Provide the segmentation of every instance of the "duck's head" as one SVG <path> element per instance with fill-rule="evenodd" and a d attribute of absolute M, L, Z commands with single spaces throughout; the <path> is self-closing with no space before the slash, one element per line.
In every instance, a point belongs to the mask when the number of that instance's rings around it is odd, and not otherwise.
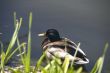
<path fill-rule="evenodd" d="M 44 33 L 38 34 L 38 36 L 43 36 L 47 38 L 52 42 L 57 41 L 61 39 L 59 33 L 56 29 L 49 29 Z"/>

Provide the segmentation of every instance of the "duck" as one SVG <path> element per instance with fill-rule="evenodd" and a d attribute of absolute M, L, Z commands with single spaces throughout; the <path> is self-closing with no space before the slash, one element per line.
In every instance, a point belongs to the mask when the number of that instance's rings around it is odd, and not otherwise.
<path fill-rule="evenodd" d="M 61 37 L 58 31 L 59 30 L 53 29 L 48 29 L 46 32 L 38 34 L 38 36 L 43 37 L 45 38 L 43 40 L 41 46 L 44 52 L 45 50 L 46 52 L 46 56 L 50 59 L 51 59 L 54 57 L 52 56 L 60 58 L 63 60 L 66 58 L 64 57 L 69 57 L 67 58 L 71 61 L 75 60 L 74 61 L 75 64 L 83 65 L 89 63 L 89 60 L 86 55 L 83 51 L 83 50 L 79 48 L 81 47 L 78 47 L 78 45 L 74 43 L 74 42 L 67 38 L 63 37 Z M 74 56 L 76 51 L 77 50 L 77 52 L 76 56 Z M 77 49 L 78 48 L 78 51 Z"/>

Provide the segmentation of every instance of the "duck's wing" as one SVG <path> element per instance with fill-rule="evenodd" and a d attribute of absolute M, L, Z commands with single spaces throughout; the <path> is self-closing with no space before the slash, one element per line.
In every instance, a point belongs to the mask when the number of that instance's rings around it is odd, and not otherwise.
<path fill-rule="evenodd" d="M 77 47 L 77 45 L 75 44 L 76 43 L 67 38 L 63 37 L 62 36 L 62 40 L 67 42 L 69 44 L 74 45 L 72 46 Z"/>
<path fill-rule="evenodd" d="M 67 43 L 68 53 L 73 56 L 74 56 L 75 52 L 76 52 L 76 48 L 78 48 L 77 54 L 76 55 L 76 60 L 77 58 L 76 63 L 78 64 L 82 64 L 89 63 L 89 61 L 86 56 L 86 54 L 82 51 L 84 50 L 80 49 L 80 47 L 77 47 L 79 46 L 74 43 L 74 42 L 67 38 L 63 38 L 64 41 L 65 39 Z"/>
<path fill-rule="evenodd" d="M 67 44 L 72 48 L 76 50 L 76 49 L 78 46 L 79 45 L 75 44 L 76 43 L 67 38 L 64 37 L 61 39 L 66 40 Z M 86 55 L 82 50 L 82 48 L 81 50 L 79 46 L 78 50 L 79 52 L 86 56 Z"/>

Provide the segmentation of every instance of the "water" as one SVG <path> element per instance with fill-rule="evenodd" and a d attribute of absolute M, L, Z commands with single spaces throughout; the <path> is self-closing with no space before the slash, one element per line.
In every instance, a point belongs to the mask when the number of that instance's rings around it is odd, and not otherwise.
<path fill-rule="evenodd" d="M 15 1 L 8 1 L 2 0 L 0 3 L 1 7 L 0 5 L 1 12 L 0 15 L 0 33 L 3 33 L 0 37 L 4 43 L 7 43 L 10 39 L 12 35 L 14 29 L 13 24 L 13 12 L 16 11 L 17 13 L 18 18 L 21 17 L 23 17 L 23 21 L 22 28 L 21 28 L 19 36 L 21 41 L 27 41 L 27 36 L 26 36 L 28 29 L 28 16 L 30 11 L 34 12 L 33 13 L 33 17 L 32 34 L 32 60 L 35 61 L 39 58 L 42 53 L 41 44 L 42 38 L 38 37 L 37 34 L 43 32 L 44 32 L 49 28 L 53 28 L 58 29 L 62 37 L 63 36 L 66 37 L 76 42 L 76 43 L 81 42 L 81 47 L 82 49 L 87 55 L 90 60 L 90 63 L 86 65 L 87 69 L 90 70 L 92 70 L 91 69 L 99 56 L 101 56 L 103 49 L 104 45 L 106 42 L 110 42 L 110 28 L 109 30 L 110 24 L 110 15 L 109 10 L 110 12 L 109 5 L 109 1 L 105 0 L 99 1 L 94 1 L 92 0 L 88 1 L 76 0 L 78 1 L 68 0 L 53 0 L 55 1 L 49 0 L 31 0 L 21 1 L 23 0 Z M 110 67 L 109 60 L 110 62 L 109 52 L 110 54 L 110 49 L 108 49 L 105 60 L 104 65 L 104 69 L 102 70 L 106 73 L 109 71 Z"/>

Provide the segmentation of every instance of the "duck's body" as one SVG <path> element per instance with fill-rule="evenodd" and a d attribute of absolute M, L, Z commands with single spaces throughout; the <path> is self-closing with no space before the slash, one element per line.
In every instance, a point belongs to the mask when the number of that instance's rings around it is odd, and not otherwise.
<path fill-rule="evenodd" d="M 58 58 L 65 59 L 66 56 L 68 56 L 71 62 L 73 59 L 76 64 L 84 64 L 89 63 L 89 61 L 86 56 L 85 54 L 80 48 L 78 49 L 76 57 L 74 57 L 74 56 L 77 46 L 75 43 L 70 40 L 66 38 L 61 38 L 59 35 L 58 31 L 54 29 L 51 29 L 47 30 L 47 31 L 45 35 L 46 36 L 43 42 L 42 43 L 42 47 L 45 52 L 46 49 L 46 54 L 48 58 L 52 59 L 53 56 L 60 57 Z M 44 35 L 42 34 L 41 34 L 39 35 Z"/>

